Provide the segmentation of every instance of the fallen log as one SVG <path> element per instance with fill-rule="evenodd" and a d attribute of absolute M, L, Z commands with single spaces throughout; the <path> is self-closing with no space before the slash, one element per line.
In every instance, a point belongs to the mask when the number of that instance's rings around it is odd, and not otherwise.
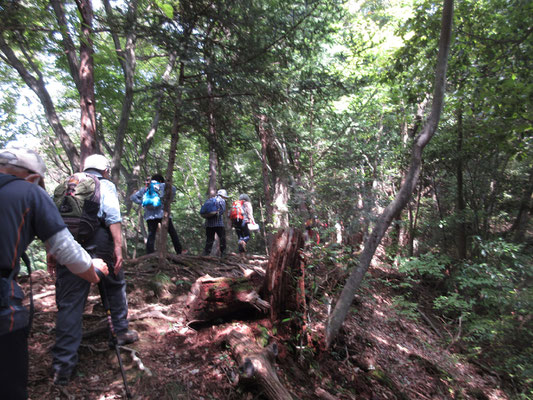
<path fill-rule="evenodd" d="M 259 297 L 257 290 L 263 280 L 259 275 L 253 272 L 248 276 L 236 278 L 222 277 L 218 278 L 214 278 L 208 275 L 198 278 L 191 288 L 186 304 L 186 309 L 185 313 L 188 321 L 203 322 L 219 319 L 223 319 L 233 314 L 237 314 L 243 312 L 257 312 L 265 313 L 270 309 L 270 304 Z"/>
<path fill-rule="evenodd" d="M 250 380 L 259 385 L 269 399 L 276 400 L 292 400 L 292 396 L 280 381 L 272 364 L 277 354 L 277 347 L 275 343 L 265 348 L 260 347 L 256 342 L 253 333 L 235 329 L 228 334 L 227 339 L 229 345 L 235 358 L 238 362 L 241 373 L 241 378 L 245 380 Z"/>

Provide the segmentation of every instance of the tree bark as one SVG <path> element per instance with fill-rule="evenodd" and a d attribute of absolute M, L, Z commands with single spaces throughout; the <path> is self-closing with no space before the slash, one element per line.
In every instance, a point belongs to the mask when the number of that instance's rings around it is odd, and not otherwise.
<path fill-rule="evenodd" d="M 265 199 L 266 213 L 265 224 L 269 225 L 272 223 L 273 207 L 272 203 L 273 203 L 271 182 L 270 177 L 270 166 L 268 165 L 267 152 L 267 143 L 265 130 L 266 116 L 258 113 L 255 117 L 256 121 L 256 132 L 261 144 L 261 158 L 262 166 L 263 188 Z"/>
<path fill-rule="evenodd" d="M 70 73 L 79 93 L 82 91 L 79 74 L 80 70 L 80 63 L 74 43 L 70 33 L 64 11 L 63 4 L 60 0 L 51 0 L 50 2 L 53 8 L 59 28 L 59 32 L 61 33 L 63 40 L 63 48 L 68 62 Z"/>
<path fill-rule="evenodd" d="M 186 313 L 188 321 L 200 321 L 204 322 L 209 321 L 236 316 L 242 312 L 247 312 L 252 315 L 258 310 L 262 313 L 266 313 L 270 307 L 269 303 L 261 298 L 258 293 L 260 287 L 263 280 L 256 272 L 245 277 L 233 278 L 224 277 L 214 278 L 208 275 L 200 278 L 192 285 L 186 304 Z"/>
<path fill-rule="evenodd" d="M 80 161 L 79 153 L 76 147 L 65 130 L 56 111 L 51 97 L 46 88 L 42 74 L 29 57 L 27 60 L 32 67 L 37 77 L 34 77 L 17 57 L 14 52 L 9 46 L 2 35 L 0 35 L 0 50 L 4 55 L 4 59 L 11 67 L 15 69 L 30 89 L 34 91 L 40 100 L 44 110 L 46 118 L 60 142 L 69 160 L 72 171 L 76 171 L 79 169 Z M 24 50 L 23 54 L 27 54 Z M 23 47 L 22 43 L 19 45 Z"/>
<path fill-rule="evenodd" d="M 287 389 L 282 385 L 272 364 L 277 354 L 277 347 L 275 343 L 263 348 L 256 343 L 253 334 L 249 328 L 238 327 L 230 332 L 227 337 L 227 341 L 239 365 L 242 372 L 242 378 L 247 379 L 253 379 L 253 382 L 258 384 L 264 391 L 264 393 L 268 399 L 277 400 L 292 400 L 293 398 Z"/>
<path fill-rule="evenodd" d="M 125 91 L 122 106 L 119 124 L 117 129 L 113 155 L 111 175 L 113 181 L 117 184 L 120 177 L 120 165 L 123 153 L 124 142 L 129 119 L 133 102 L 133 98 L 134 76 L 136 65 L 135 45 L 136 41 L 136 32 L 134 28 L 134 22 L 136 18 L 137 10 L 137 0 L 128 2 L 128 10 L 126 16 L 125 30 L 127 31 L 125 41 L 125 48 L 122 49 L 119 37 L 115 32 L 111 32 L 118 60 L 123 70 L 125 85 Z M 109 0 L 103 0 L 107 16 L 112 18 L 113 12 Z"/>
<path fill-rule="evenodd" d="M 462 107 L 460 104 L 457 113 L 457 141 L 456 154 L 458 158 L 456 163 L 457 185 L 457 208 L 459 219 L 456 231 L 457 233 L 456 238 L 456 242 L 458 254 L 458 258 L 463 261 L 467 256 L 467 245 L 466 241 L 467 239 L 465 217 L 466 219 L 465 211 L 466 209 L 464 195 L 463 172 L 463 116 Z"/>
<path fill-rule="evenodd" d="M 164 213 L 161 225 L 158 251 L 160 260 L 160 264 L 163 263 L 167 256 L 168 251 L 167 246 L 167 237 L 170 215 L 171 203 L 173 192 L 173 174 L 176 157 L 177 145 L 179 140 L 180 120 L 180 113 L 182 94 L 181 88 L 184 82 L 184 63 L 180 63 L 179 82 L 177 93 L 177 97 L 175 101 L 175 105 L 173 121 L 171 132 L 171 141 L 169 153 L 169 157 L 165 180 L 165 191 L 163 201 Z"/>
<path fill-rule="evenodd" d="M 270 220 L 274 229 L 285 229 L 289 227 L 289 217 L 288 210 L 289 190 L 287 168 L 283 155 L 283 150 L 280 143 L 268 123 L 268 119 L 266 115 L 261 113 L 257 114 L 258 124 L 257 130 L 269 165 L 272 179 L 270 179 L 274 184 L 274 190 L 271 204 L 272 204 Z"/>
<path fill-rule="evenodd" d="M 92 26 L 93 20 L 93 12 L 91 0 L 76 0 L 81 19 L 80 58 L 79 70 L 80 108 L 81 112 L 80 155 L 80 170 L 83 170 L 83 164 L 86 157 L 92 154 L 99 152 L 99 147 L 96 140 L 96 115 L 95 106 L 93 46 L 93 30 Z"/>
<path fill-rule="evenodd" d="M 265 277 L 263 287 L 260 293 L 265 300 L 271 305 L 270 312 L 270 317 L 273 322 L 277 321 L 286 310 L 300 311 L 301 312 L 305 311 L 305 288 L 303 284 L 303 260 L 301 256 L 301 250 L 304 245 L 303 234 L 299 231 L 292 228 L 278 232 L 270 249 L 270 255 Z"/>
<path fill-rule="evenodd" d="M 376 225 L 365 242 L 364 248 L 359 258 L 358 266 L 352 271 L 329 319 L 326 329 L 326 347 L 329 347 L 336 337 L 352 303 L 353 298 L 360 285 L 380 242 L 394 217 L 405 207 L 417 183 L 421 167 L 422 153 L 424 148 L 433 136 L 437 128 L 443 106 L 445 87 L 447 63 L 450 45 L 453 17 L 453 0 L 444 0 L 441 30 L 435 77 L 432 108 L 429 117 L 420 134 L 415 140 L 413 146 L 410 165 L 404 180 L 396 197 L 386 208 L 377 220 Z"/>
<path fill-rule="evenodd" d="M 532 201 L 533 191 L 533 169 L 530 170 L 528 182 L 525 187 L 521 199 L 518 213 L 514 223 L 510 231 L 514 231 L 514 235 L 513 240 L 518 243 L 523 242 L 525 237 L 528 222 L 529 218 L 529 214 L 533 211 Z"/>

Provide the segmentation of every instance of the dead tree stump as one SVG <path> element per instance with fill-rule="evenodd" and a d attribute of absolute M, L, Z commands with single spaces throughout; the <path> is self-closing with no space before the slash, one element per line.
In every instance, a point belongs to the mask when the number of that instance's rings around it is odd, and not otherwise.
<path fill-rule="evenodd" d="M 280 381 L 274 368 L 273 363 L 277 354 L 277 347 L 274 343 L 265 348 L 260 347 L 256 342 L 249 328 L 242 326 L 240 330 L 234 329 L 228 334 L 227 339 L 229 345 L 238 363 L 242 378 L 247 379 L 252 379 L 262 388 L 269 399 L 276 400 L 292 400 L 292 396 Z"/>
<path fill-rule="evenodd" d="M 304 245 L 304 239 L 302 233 L 298 230 L 292 228 L 278 232 L 270 249 L 270 256 L 266 271 L 264 283 L 261 292 L 262 297 L 270 304 L 270 317 L 272 321 L 277 321 L 286 310 L 305 311 L 305 292 L 304 277 L 305 267 L 301 252 Z"/>
<path fill-rule="evenodd" d="M 257 292 L 262 280 L 256 273 L 252 273 L 251 276 L 235 278 L 222 277 L 218 278 L 213 278 L 208 275 L 198 278 L 191 288 L 186 304 L 186 313 L 188 321 L 208 321 L 226 317 L 244 311 L 248 311 L 252 312 L 259 311 L 263 313 L 267 312 L 270 306 L 267 302 L 260 298 Z"/>

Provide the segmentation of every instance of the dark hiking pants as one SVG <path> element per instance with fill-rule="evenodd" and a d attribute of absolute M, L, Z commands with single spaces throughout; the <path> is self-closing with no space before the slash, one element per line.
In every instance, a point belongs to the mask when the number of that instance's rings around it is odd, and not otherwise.
<path fill-rule="evenodd" d="M 82 337 L 82 317 L 91 284 L 87 281 L 72 273 L 65 266 L 58 266 L 56 281 L 56 303 L 58 308 L 56 324 L 56 341 L 52 350 L 53 360 L 52 364 L 54 371 L 63 376 L 70 376 L 78 361 L 78 350 Z M 113 325 L 117 335 L 128 330 L 127 314 L 128 310 L 126 296 L 126 283 L 124 277 L 124 272 L 122 268 L 117 275 L 113 272 L 114 263 L 113 258 L 113 242 L 109 230 L 101 228 L 88 245 L 84 246 L 92 257 L 103 258 L 109 268 L 109 275 L 103 279 L 111 311 Z"/>
<path fill-rule="evenodd" d="M 161 223 L 162 219 L 150 219 L 146 220 L 148 228 L 148 236 L 146 246 L 146 254 L 152 254 L 155 250 L 155 240 L 158 227 L 159 223 Z M 182 248 L 177 232 L 173 224 L 172 219 L 169 219 L 168 234 L 170 235 L 176 254 L 181 254 Z"/>

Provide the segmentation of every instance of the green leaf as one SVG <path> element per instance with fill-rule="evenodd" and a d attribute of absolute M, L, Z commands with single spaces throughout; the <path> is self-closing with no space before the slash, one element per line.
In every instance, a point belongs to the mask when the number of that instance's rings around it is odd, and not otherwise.
<path fill-rule="evenodd" d="M 173 19 L 174 17 L 174 8 L 172 3 L 165 2 L 161 1 L 156 1 L 157 6 L 161 9 L 161 10 L 169 19 Z M 180 4 L 177 2 L 175 2 L 175 6 L 176 5 Z"/>

